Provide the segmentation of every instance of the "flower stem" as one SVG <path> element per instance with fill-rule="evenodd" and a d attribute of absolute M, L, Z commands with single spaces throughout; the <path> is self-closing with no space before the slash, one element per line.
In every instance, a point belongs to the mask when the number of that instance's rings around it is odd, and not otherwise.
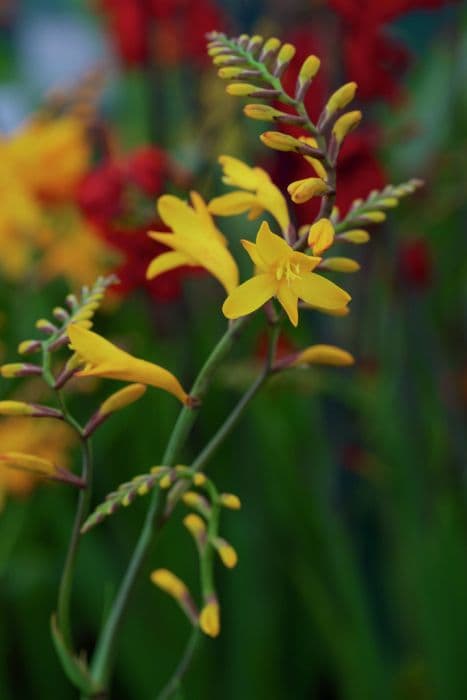
<path fill-rule="evenodd" d="M 89 441 L 82 438 L 82 468 L 81 477 L 86 484 L 85 488 L 80 491 L 74 523 L 59 587 L 57 607 L 57 618 L 58 626 L 68 647 L 72 650 L 73 646 L 70 619 L 70 606 L 74 569 L 78 550 L 80 535 L 80 529 L 88 512 L 91 493 L 92 479 L 92 455 Z"/>
<path fill-rule="evenodd" d="M 181 681 L 188 670 L 198 646 L 201 637 L 201 633 L 198 627 L 194 627 L 188 641 L 181 659 L 171 678 L 158 695 L 156 700 L 170 700 L 181 686 Z"/>
<path fill-rule="evenodd" d="M 155 488 L 137 544 L 108 617 L 98 639 L 92 663 L 92 677 L 99 686 L 105 688 L 108 684 L 114 661 L 119 631 L 125 615 L 132 590 L 142 567 L 154 534 L 157 517 L 159 513 L 160 499 L 159 490 Z M 189 394 L 201 400 L 206 392 L 213 374 L 230 349 L 236 337 L 248 319 L 242 318 L 230 325 L 227 331 L 215 347 L 202 368 Z M 165 466 L 173 465 L 179 451 L 183 445 L 198 414 L 198 410 L 184 406 L 181 411 L 168 442 L 162 462 Z"/>

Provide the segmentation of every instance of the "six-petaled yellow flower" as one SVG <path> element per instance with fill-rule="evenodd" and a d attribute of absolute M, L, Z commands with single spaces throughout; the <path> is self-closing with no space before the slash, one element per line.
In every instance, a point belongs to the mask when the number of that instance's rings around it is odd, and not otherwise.
<path fill-rule="evenodd" d="M 266 171 L 261 168 L 249 166 L 238 159 L 228 156 L 222 156 L 218 159 L 223 168 L 224 175 L 223 180 L 224 184 L 230 185 L 238 188 L 237 190 L 215 198 L 209 202 L 209 210 L 213 215 L 226 216 L 236 215 L 248 212 L 248 218 L 252 220 L 261 215 L 264 211 L 268 211 L 276 220 L 284 233 L 288 230 L 290 220 L 286 201 L 280 190 L 274 184 Z"/>
<path fill-rule="evenodd" d="M 216 227 L 204 201 L 198 193 L 192 191 L 191 196 L 192 206 L 175 196 L 171 195 L 164 195 L 158 199 L 158 213 L 163 222 L 171 228 L 174 233 L 160 232 L 148 232 L 152 238 L 172 249 L 170 252 L 164 253 L 155 258 L 148 267 L 146 275 L 148 279 L 152 279 L 168 271 L 184 265 L 205 267 L 220 282 L 229 294 L 238 284 L 238 269 L 234 259 L 228 251 L 226 239 Z"/>
<path fill-rule="evenodd" d="M 257 274 L 234 290 L 224 302 L 223 312 L 226 317 L 232 319 L 251 313 L 275 296 L 286 312 L 291 322 L 295 327 L 298 323 L 298 303 L 299 299 L 314 307 L 327 310 L 343 309 L 351 299 L 349 294 L 326 278 L 312 272 L 320 262 L 322 258 L 309 256 L 295 250 L 282 238 L 271 231 L 268 223 L 262 222 L 254 245 L 251 241 L 242 240 L 243 245 L 256 266 Z"/>
<path fill-rule="evenodd" d="M 137 358 L 122 350 L 97 334 L 76 325 L 70 325 L 67 332 L 73 348 L 83 360 L 85 364 L 84 369 L 76 373 L 76 376 L 88 377 L 93 376 L 149 385 L 162 389 L 176 396 L 182 403 L 190 404 L 190 398 L 184 390 L 176 377 L 169 371 L 153 363 Z"/>

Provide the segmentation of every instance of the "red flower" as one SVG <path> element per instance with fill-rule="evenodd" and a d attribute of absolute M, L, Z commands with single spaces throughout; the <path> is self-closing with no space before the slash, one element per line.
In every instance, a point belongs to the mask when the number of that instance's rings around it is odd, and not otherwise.
<path fill-rule="evenodd" d="M 200 273 L 192 268 L 180 268 L 150 281 L 146 280 L 146 270 L 155 254 L 165 252 L 166 248 L 156 243 L 147 236 L 147 231 L 152 228 L 162 229 L 160 222 L 154 221 L 154 199 L 162 193 L 167 178 L 175 179 L 181 176 L 180 169 L 174 167 L 164 152 L 156 147 L 144 147 L 136 150 L 126 157 L 119 160 L 108 160 L 86 176 L 80 186 L 77 198 L 78 203 L 85 215 L 94 225 L 99 235 L 111 246 L 123 254 L 125 260 L 115 272 L 122 283 L 115 290 L 120 294 L 127 294 L 138 288 L 145 289 L 151 296 L 160 300 L 171 300 L 181 295 L 181 279 L 188 273 Z"/>
<path fill-rule="evenodd" d="M 348 78 L 356 81 L 359 86 L 359 96 L 364 99 L 384 98 L 393 99 L 398 96 L 398 79 L 408 63 L 408 54 L 405 48 L 397 42 L 384 34 L 384 25 L 406 12 L 417 9 L 436 8 L 446 4 L 446 0 L 328 0 L 330 6 L 341 16 L 343 24 L 343 41 L 346 69 Z"/>
<path fill-rule="evenodd" d="M 399 250 L 399 268 L 400 274 L 404 282 L 415 288 L 424 289 L 431 285 L 433 277 L 433 264 L 431 252 L 425 238 L 416 238 L 402 243 Z"/>
<path fill-rule="evenodd" d="M 146 61 L 148 56 L 148 26 L 149 18 L 146 0 L 101 0 L 101 7 L 108 18 L 111 34 L 115 42 L 118 53 L 124 64 L 129 66 L 140 65 Z"/>

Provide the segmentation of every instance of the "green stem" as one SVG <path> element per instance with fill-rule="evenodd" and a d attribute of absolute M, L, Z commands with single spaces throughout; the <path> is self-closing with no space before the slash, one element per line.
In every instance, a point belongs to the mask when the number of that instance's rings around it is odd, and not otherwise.
<path fill-rule="evenodd" d="M 82 439 L 82 468 L 81 477 L 86 483 L 86 487 L 80 491 L 74 523 L 59 587 L 57 607 L 57 618 L 58 626 L 69 649 L 73 650 L 72 636 L 70 620 L 70 604 L 72 589 L 74 570 L 77 556 L 80 537 L 80 529 L 89 510 L 92 482 L 92 457 L 90 444 L 88 440 Z"/>
<path fill-rule="evenodd" d="M 194 627 L 186 646 L 182 657 L 175 671 L 169 681 L 158 695 L 156 700 L 169 700 L 179 689 L 184 676 L 188 670 L 194 655 L 197 649 L 199 641 L 201 637 L 201 633 L 198 627 Z"/>
<path fill-rule="evenodd" d="M 119 633 L 133 588 L 140 572 L 152 540 L 159 511 L 160 495 L 157 488 L 153 494 L 143 527 L 133 554 L 110 613 L 102 629 L 97 642 L 92 664 L 92 677 L 101 688 L 107 687 L 113 666 Z M 227 331 L 216 346 L 202 368 L 189 394 L 201 400 L 206 392 L 213 374 L 230 349 L 234 340 L 246 322 L 247 318 L 242 318 L 230 324 Z M 190 430 L 198 415 L 198 411 L 185 406 L 180 413 L 167 445 L 162 462 L 165 466 L 174 464 L 177 454 L 185 442 Z"/>

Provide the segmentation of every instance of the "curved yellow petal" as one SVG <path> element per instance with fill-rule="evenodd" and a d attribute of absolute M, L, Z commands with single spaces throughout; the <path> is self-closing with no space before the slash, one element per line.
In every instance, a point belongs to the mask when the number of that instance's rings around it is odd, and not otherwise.
<path fill-rule="evenodd" d="M 282 194 L 279 188 L 269 181 L 258 189 L 258 200 L 265 209 L 270 212 L 279 224 L 282 231 L 287 231 L 290 221 L 289 213 L 286 199 Z"/>
<path fill-rule="evenodd" d="M 264 272 L 268 269 L 264 261 L 261 257 L 258 250 L 256 244 L 246 239 L 242 239 L 241 242 L 242 245 L 247 252 L 249 256 L 254 264 L 261 272 Z"/>
<path fill-rule="evenodd" d="M 256 244 L 261 258 L 268 264 L 272 264 L 283 257 L 288 256 L 292 253 L 292 249 L 283 238 L 272 232 L 267 222 L 262 222 L 256 238 Z"/>
<path fill-rule="evenodd" d="M 97 334 L 93 332 L 72 324 L 68 327 L 67 332 L 73 348 L 87 364 L 86 369 L 78 372 L 76 376 L 97 376 L 125 381 L 141 383 L 163 389 L 177 397 L 183 403 L 187 402 L 188 396 L 175 376 L 167 370 L 155 364 L 136 358 L 117 347 Z"/>
<path fill-rule="evenodd" d="M 337 309 L 345 306 L 351 299 L 350 295 L 345 291 L 329 280 L 315 273 L 309 273 L 301 278 L 293 280 L 290 285 L 300 299 L 313 306 L 325 309 Z"/>
<path fill-rule="evenodd" d="M 323 344 L 320 344 L 311 346 L 300 352 L 292 364 L 296 366 L 310 364 L 322 364 L 338 366 L 348 366 L 354 364 L 355 361 L 352 355 L 347 351 L 335 346 Z"/>
<path fill-rule="evenodd" d="M 159 197 L 157 204 L 157 209 L 159 216 L 163 222 L 173 230 L 182 229 L 189 232 L 196 226 L 196 212 L 190 207 L 188 203 L 173 195 L 166 195 Z"/>
<path fill-rule="evenodd" d="M 234 319 L 251 313 L 262 306 L 266 302 L 275 295 L 277 284 L 273 276 L 269 274 L 260 274 L 243 283 L 238 287 L 228 296 L 223 305 L 222 310 L 224 314 L 227 318 Z"/>
<path fill-rule="evenodd" d="M 183 265 L 194 265 L 193 261 L 183 253 L 176 251 L 163 253 L 152 260 L 147 269 L 146 274 L 146 279 L 153 279 L 159 275 Z"/>
<path fill-rule="evenodd" d="M 217 159 L 223 168 L 224 176 L 224 180 L 227 184 L 239 187 L 240 188 L 250 190 L 255 190 L 258 185 L 258 173 L 256 168 L 252 168 L 240 160 L 231 156 L 222 155 Z"/>
<path fill-rule="evenodd" d="M 192 204 L 197 216 L 199 226 L 201 227 L 201 234 L 215 238 L 221 243 L 225 245 L 227 244 L 226 238 L 217 228 L 209 212 L 208 206 L 199 193 L 195 191 L 191 191 L 190 196 Z"/>
<path fill-rule="evenodd" d="M 297 296 L 286 282 L 283 282 L 279 287 L 277 293 L 277 297 L 280 303 L 286 312 L 291 322 L 294 326 L 298 326 L 298 300 Z"/>
<path fill-rule="evenodd" d="M 238 190 L 212 199 L 209 203 L 208 208 L 210 213 L 220 216 L 229 216 L 241 214 L 251 209 L 256 204 L 256 197 L 252 193 Z"/>

